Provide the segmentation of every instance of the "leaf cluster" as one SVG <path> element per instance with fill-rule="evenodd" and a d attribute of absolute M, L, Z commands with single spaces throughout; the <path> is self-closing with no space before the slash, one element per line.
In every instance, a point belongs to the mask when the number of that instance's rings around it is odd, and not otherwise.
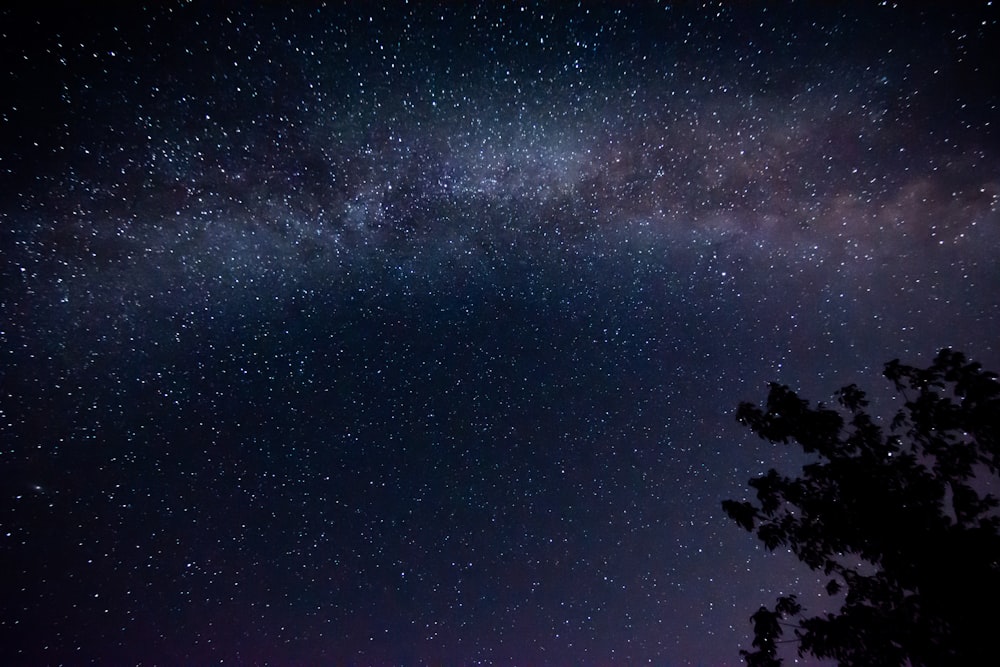
<path fill-rule="evenodd" d="M 988 490 L 997 488 L 1000 454 L 1000 384 L 996 376 L 952 350 L 942 350 L 926 370 L 889 361 L 883 372 L 904 399 L 887 432 L 867 411 L 867 395 L 853 384 L 836 392 L 837 407 L 812 406 L 785 385 L 771 384 L 765 407 L 741 403 L 736 417 L 759 436 L 773 443 L 798 445 L 813 458 L 796 478 L 772 470 L 749 481 L 757 501 L 723 501 L 723 509 L 735 522 L 757 535 L 769 549 L 787 548 L 812 569 L 828 576 L 827 593 L 844 596 L 838 612 L 800 619 L 794 627 L 799 654 L 834 659 L 842 665 L 911 665 L 976 664 L 994 652 L 991 633 L 999 621 L 996 611 L 983 611 L 977 600 L 985 600 L 989 610 L 1000 592 L 1000 501 Z M 772 611 L 763 606 L 752 618 L 755 630 L 754 651 L 740 652 L 751 667 L 781 665 L 773 644 L 782 633 L 780 619 L 797 617 L 803 612 L 794 598 L 780 598 Z"/>

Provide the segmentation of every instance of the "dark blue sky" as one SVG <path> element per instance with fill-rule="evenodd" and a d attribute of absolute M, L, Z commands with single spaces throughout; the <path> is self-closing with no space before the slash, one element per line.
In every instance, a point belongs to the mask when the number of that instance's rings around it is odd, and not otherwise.
<path fill-rule="evenodd" d="M 807 609 L 823 608 L 816 577 L 786 554 L 768 554 L 720 511 L 723 498 L 741 498 L 751 475 L 800 461 L 742 431 L 732 414 L 741 400 L 764 400 L 768 380 L 783 381 L 818 401 L 855 381 L 887 406 L 880 366 L 894 357 L 919 365 L 948 345 L 998 369 L 1000 193 L 998 10 L 987 3 L 920 11 L 877 5 L 728 8 L 647 3 L 466 7 L 437 4 L 232 9 L 171 3 L 82 14 L 0 10 L 3 98 L 0 102 L 0 467 L 2 471 L 0 661 L 6 664 L 636 664 L 735 665 L 750 636 L 749 614 L 781 593 L 801 592 Z"/>

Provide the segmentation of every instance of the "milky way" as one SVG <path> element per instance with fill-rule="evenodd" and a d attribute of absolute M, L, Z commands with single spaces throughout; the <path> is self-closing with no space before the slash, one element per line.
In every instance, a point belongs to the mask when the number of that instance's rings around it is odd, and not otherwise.
<path fill-rule="evenodd" d="M 768 554 L 721 513 L 721 499 L 743 496 L 747 478 L 796 457 L 750 438 L 731 416 L 740 400 L 761 400 L 768 380 L 782 381 L 819 400 L 848 382 L 884 391 L 879 367 L 894 356 L 918 364 L 950 345 L 996 369 L 1000 318 L 1000 144 L 998 138 L 997 10 L 987 3 L 926 13 L 890 7 L 670 8 L 658 4 L 476 7 L 424 6 L 231 9 L 174 3 L 101 16 L 0 12 L 5 97 L 0 104 L 3 527 L 4 587 L 0 650 L 4 663 L 539 664 L 737 664 L 750 635 L 749 613 L 781 593 L 804 592 L 807 607 L 822 608 L 815 576 L 783 553 Z"/>

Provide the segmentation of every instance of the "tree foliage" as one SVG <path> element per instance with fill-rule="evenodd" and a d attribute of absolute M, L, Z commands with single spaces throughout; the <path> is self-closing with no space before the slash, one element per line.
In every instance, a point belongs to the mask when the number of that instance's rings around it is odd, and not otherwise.
<path fill-rule="evenodd" d="M 839 601 L 839 611 L 807 617 L 795 596 L 779 598 L 773 610 L 763 606 L 751 617 L 755 636 L 752 651 L 740 651 L 749 667 L 772 667 L 782 664 L 775 646 L 785 629 L 793 628 L 799 654 L 832 659 L 843 665 L 937 665 L 986 664 L 1000 652 L 994 633 L 1000 626 L 996 606 L 1000 590 L 1000 527 L 997 498 L 989 490 L 1000 488 L 1000 385 L 997 376 L 952 350 L 942 350 L 926 370 L 889 361 L 883 372 L 902 396 L 903 404 L 886 429 L 867 412 L 867 395 L 853 384 L 836 392 L 837 408 L 810 404 L 786 386 L 771 383 L 766 405 L 740 404 L 737 419 L 766 441 L 783 444 L 795 443 L 812 456 L 798 477 L 786 477 L 774 469 L 749 481 L 757 502 L 725 500 L 722 507 L 733 520 L 762 539 L 768 549 L 786 548 L 812 569 L 824 573 L 833 609 Z"/>

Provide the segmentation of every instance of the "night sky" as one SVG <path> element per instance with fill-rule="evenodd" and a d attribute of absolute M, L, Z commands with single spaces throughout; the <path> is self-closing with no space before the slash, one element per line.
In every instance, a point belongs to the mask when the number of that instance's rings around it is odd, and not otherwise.
<path fill-rule="evenodd" d="M 684 5 L 588 2 L 574 5 L 420 3 L 334 6 L 155 3 L 103 11 L 0 10 L 0 663 L 16 664 L 735 665 L 750 641 L 749 614 L 781 594 L 800 593 L 808 612 L 824 609 L 816 576 L 786 553 L 770 554 L 720 511 L 723 498 L 744 498 L 748 479 L 775 465 L 798 466 L 795 452 L 756 440 L 732 416 L 741 400 L 762 401 L 772 379 L 820 400 L 851 381 L 883 393 L 881 366 L 892 358 L 923 365 L 946 345 L 1000 370 L 1000 9 L 982 1 L 921 10 L 867 3 Z"/>

